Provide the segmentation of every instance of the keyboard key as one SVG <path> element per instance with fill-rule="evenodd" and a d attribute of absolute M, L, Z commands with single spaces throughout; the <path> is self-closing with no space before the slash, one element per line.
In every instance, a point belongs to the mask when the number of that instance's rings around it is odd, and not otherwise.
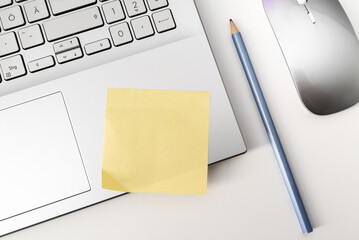
<path fill-rule="evenodd" d="M 12 0 L 1 0 L 0 3 L 0 8 L 3 7 L 7 6 L 12 4 Z"/>
<path fill-rule="evenodd" d="M 32 73 L 39 71 L 55 66 L 55 62 L 53 57 L 52 56 L 48 56 L 46 57 L 29 62 L 28 65 L 29 71 Z"/>
<path fill-rule="evenodd" d="M 0 57 L 4 57 L 5 56 L 19 51 L 20 49 L 18 45 L 18 44 L 15 33 L 14 32 L 10 32 L 2 35 L 0 35 Z"/>
<path fill-rule="evenodd" d="M 24 65 L 23 60 L 21 55 L 17 55 L 4 59 L 0 60 L 0 66 L 3 76 L 5 80 L 11 80 L 21 76 L 26 75 L 26 70 Z"/>
<path fill-rule="evenodd" d="M 136 39 L 138 40 L 154 35 L 154 33 L 155 33 L 153 29 L 152 24 L 149 17 L 147 16 L 143 16 L 145 17 L 142 17 L 132 20 L 131 23 Z"/>
<path fill-rule="evenodd" d="M 96 0 L 49 0 L 49 3 L 51 7 L 52 11 L 54 15 L 57 15 L 80 8 L 96 3 Z"/>
<path fill-rule="evenodd" d="M 28 27 L 20 29 L 18 32 L 23 49 L 27 49 L 44 44 L 44 39 L 39 25 L 33 25 Z"/>
<path fill-rule="evenodd" d="M 151 11 L 157 10 L 161 8 L 167 7 L 168 5 L 168 1 L 166 0 L 147 0 L 149 7 Z"/>
<path fill-rule="evenodd" d="M 55 54 L 56 54 L 77 48 L 81 47 L 78 38 L 72 38 L 54 44 L 53 46 Z"/>
<path fill-rule="evenodd" d="M 93 7 L 85 10 L 80 11 L 47 21 L 43 23 L 44 30 L 48 41 L 53 41 L 79 33 L 103 26 L 104 24 L 98 7 Z"/>
<path fill-rule="evenodd" d="M 25 13 L 29 22 L 31 23 L 48 18 L 50 16 L 45 0 L 34 0 L 24 4 L 24 7 Z"/>
<path fill-rule="evenodd" d="M 168 31 L 176 28 L 176 26 L 171 10 L 167 9 L 162 11 L 154 13 L 152 16 L 157 30 L 160 33 Z"/>
<path fill-rule="evenodd" d="M 60 64 L 68 62 L 83 57 L 83 54 L 81 48 L 77 48 L 75 49 L 61 53 L 56 55 L 57 60 Z"/>
<path fill-rule="evenodd" d="M 124 0 L 125 5 L 127 12 L 130 17 L 133 17 L 147 12 L 147 10 L 145 4 L 143 0 Z"/>
<path fill-rule="evenodd" d="M 16 6 L 9 8 L 0 10 L 0 18 L 4 30 L 8 30 L 21 26 L 25 24 L 25 21 L 20 6 Z"/>
<path fill-rule="evenodd" d="M 89 55 L 101 52 L 107 50 L 111 48 L 111 45 L 109 39 L 104 39 L 91 43 L 87 44 L 84 46 L 86 54 Z"/>
<path fill-rule="evenodd" d="M 102 7 L 106 21 L 109 24 L 119 21 L 123 20 L 126 18 L 120 1 L 118 0 L 110 2 L 103 4 L 103 6 Z"/>
<path fill-rule="evenodd" d="M 113 26 L 109 28 L 112 39 L 115 46 L 120 46 L 129 43 L 133 41 L 133 39 L 128 23 L 124 22 Z"/>

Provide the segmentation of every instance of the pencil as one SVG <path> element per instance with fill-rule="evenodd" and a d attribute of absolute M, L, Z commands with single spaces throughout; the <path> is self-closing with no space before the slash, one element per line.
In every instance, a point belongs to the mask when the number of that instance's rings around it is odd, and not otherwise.
<path fill-rule="evenodd" d="M 232 38 L 243 66 L 244 70 L 259 111 L 269 139 L 271 143 L 278 164 L 284 181 L 292 202 L 295 211 L 303 233 L 306 234 L 312 232 L 313 230 L 309 219 L 297 187 L 288 162 L 284 151 L 271 116 L 263 94 L 245 45 L 242 37 L 236 26 L 232 20 L 230 20 Z"/>

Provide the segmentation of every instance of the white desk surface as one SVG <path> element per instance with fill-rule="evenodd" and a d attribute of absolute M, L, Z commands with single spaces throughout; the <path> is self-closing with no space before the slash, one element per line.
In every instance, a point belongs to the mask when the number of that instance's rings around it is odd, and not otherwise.
<path fill-rule="evenodd" d="M 166 240 L 213 239 L 278 240 L 313 239 L 318 240 L 359 239 L 359 233 L 359 105 L 337 115 L 326 117 L 316 116 L 308 112 L 301 103 L 281 53 L 262 6 L 262 0 L 196 0 L 201 15 L 248 148 L 246 154 L 210 167 L 209 172 L 208 195 L 183 195 L 130 194 L 4 237 L 3 240 L 28 239 L 45 240 L 84 239 L 89 240 L 110 239 L 162 239 Z M 243 35 L 287 155 L 312 223 L 315 229 L 312 234 L 302 235 L 288 195 L 250 90 L 229 34 L 228 18 L 234 18 Z M 359 0 L 340 0 L 359 34 Z"/>

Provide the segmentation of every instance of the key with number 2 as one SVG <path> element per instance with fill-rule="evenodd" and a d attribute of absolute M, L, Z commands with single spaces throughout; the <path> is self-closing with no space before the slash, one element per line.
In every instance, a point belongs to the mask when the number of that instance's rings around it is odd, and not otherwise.
<path fill-rule="evenodd" d="M 144 0 L 124 0 L 124 1 L 128 15 L 131 17 L 133 17 L 147 12 L 146 6 L 145 5 Z"/>

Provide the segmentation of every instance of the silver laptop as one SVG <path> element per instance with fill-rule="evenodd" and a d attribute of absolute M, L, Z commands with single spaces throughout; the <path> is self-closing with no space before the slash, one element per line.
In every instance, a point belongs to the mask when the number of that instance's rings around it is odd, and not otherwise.
<path fill-rule="evenodd" d="M 1 29 L 0 34 L 0 146 L 0 236 L 123 194 L 118 192 L 101 189 L 101 170 L 107 88 L 122 88 L 211 91 L 209 164 L 243 153 L 246 149 L 234 115 L 193 0 L 0 0 Z"/>

